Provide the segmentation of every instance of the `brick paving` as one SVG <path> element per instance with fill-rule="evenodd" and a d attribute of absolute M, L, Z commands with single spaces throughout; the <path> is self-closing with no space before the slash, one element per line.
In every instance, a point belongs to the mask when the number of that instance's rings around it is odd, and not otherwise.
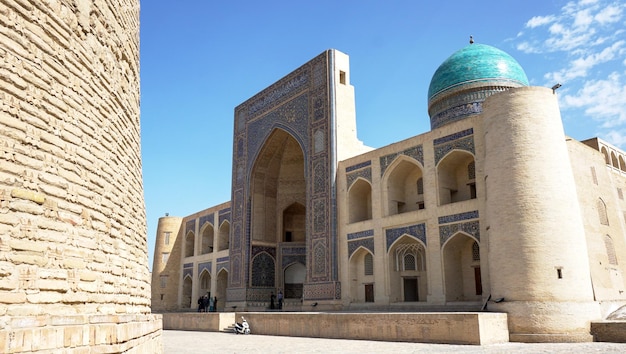
<path fill-rule="evenodd" d="M 266 336 L 262 335 L 238 335 L 220 332 L 200 332 L 165 330 L 163 334 L 164 354 L 209 353 L 359 353 L 486 353 L 492 354 L 501 353 L 565 353 L 569 354 L 588 353 L 626 353 L 626 343 L 553 343 L 545 344 L 511 343 L 481 346 L 414 343 L 391 342 L 295 337 Z"/>

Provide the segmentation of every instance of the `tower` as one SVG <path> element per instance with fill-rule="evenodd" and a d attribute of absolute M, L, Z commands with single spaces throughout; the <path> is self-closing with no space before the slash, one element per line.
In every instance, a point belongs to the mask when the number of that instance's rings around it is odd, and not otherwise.
<path fill-rule="evenodd" d="M 127 351 L 161 353 L 161 316 L 150 314 L 150 283 L 146 239 L 146 224 L 141 167 L 139 114 L 139 0 L 47 1 L 0 1 L 0 19 L 3 29 L 0 34 L 0 321 L 0 352 Z"/>
<path fill-rule="evenodd" d="M 504 298 L 503 302 L 488 305 L 491 310 L 508 312 L 510 337 L 514 341 L 568 341 L 589 340 L 589 320 L 599 318 L 599 309 L 594 300 L 583 224 L 556 96 L 551 89 L 537 87 L 523 87 L 509 90 L 487 98 L 483 105 L 485 130 L 486 231 L 489 239 L 489 263 L 490 291 L 493 298 Z"/>

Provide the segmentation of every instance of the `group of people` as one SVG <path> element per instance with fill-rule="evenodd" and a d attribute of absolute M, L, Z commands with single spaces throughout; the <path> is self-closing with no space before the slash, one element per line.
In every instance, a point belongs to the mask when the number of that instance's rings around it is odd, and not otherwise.
<path fill-rule="evenodd" d="M 205 294 L 198 299 L 198 312 L 216 312 L 217 306 L 217 297 L 211 297 L 207 294 Z"/>
<path fill-rule="evenodd" d="M 271 293 L 270 300 L 270 309 L 275 309 L 275 299 L 279 300 L 278 301 L 278 308 L 279 310 L 282 309 L 283 301 L 283 296 L 282 291 L 279 290 L 278 292 L 278 296 L 275 296 L 273 292 Z"/>

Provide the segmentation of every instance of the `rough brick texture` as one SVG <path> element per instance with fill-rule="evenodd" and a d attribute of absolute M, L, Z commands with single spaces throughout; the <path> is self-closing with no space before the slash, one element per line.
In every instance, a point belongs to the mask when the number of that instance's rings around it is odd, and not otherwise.
<path fill-rule="evenodd" d="M 87 352 L 95 347 L 101 351 L 134 351 L 137 346 L 153 352 L 160 352 L 160 317 L 150 314 L 150 276 L 147 263 L 146 224 L 141 170 L 139 108 L 139 0 L 1 0 L 0 9 L 0 352 L 38 351 L 71 348 L 77 352 Z M 106 325 L 94 325 L 94 319 L 108 315 Z"/>

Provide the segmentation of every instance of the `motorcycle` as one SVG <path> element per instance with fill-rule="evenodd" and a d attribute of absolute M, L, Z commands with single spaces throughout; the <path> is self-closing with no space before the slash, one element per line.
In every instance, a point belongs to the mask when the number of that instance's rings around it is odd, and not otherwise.
<path fill-rule="evenodd" d="M 242 322 L 240 323 L 235 323 L 234 328 L 235 335 L 236 334 L 250 334 L 250 329 L 249 325 L 244 317 L 242 315 Z"/>

